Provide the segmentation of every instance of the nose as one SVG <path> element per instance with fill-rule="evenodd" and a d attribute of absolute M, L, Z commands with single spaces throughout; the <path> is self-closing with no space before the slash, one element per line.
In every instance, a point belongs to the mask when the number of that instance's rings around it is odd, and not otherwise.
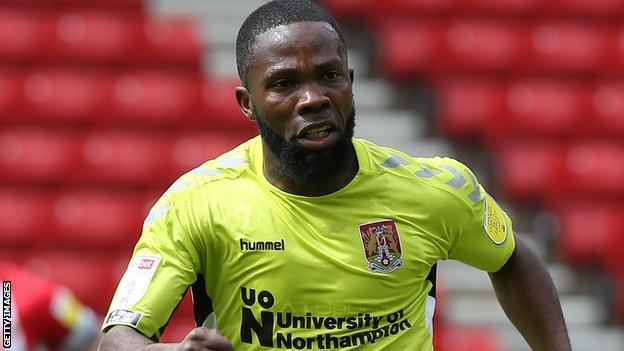
<path fill-rule="evenodd" d="M 299 96 L 299 100 L 296 107 L 298 115 L 303 115 L 318 112 L 329 108 L 330 104 L 330 99 L 325 93 L 322 87 L 321 88 L 317 82 L 313 82 L 301 86 L 301 88 Z"/>

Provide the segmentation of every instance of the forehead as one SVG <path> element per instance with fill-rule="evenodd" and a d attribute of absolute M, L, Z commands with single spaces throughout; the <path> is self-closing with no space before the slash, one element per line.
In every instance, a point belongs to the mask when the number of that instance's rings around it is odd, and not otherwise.
<path fill-rule="evenodd" d="M 270 29 L 258 35 L 255 40 L 252 46 L 252 68 L 267 68 L 274 65 L 286 64 L 290 61 L 297 60 L 335 59 L 344 61 L 341 52 L 340 42 L 337 33 L 329 24 L 322 22 L 297 22 L 287 25 L 281 25 Z"/>

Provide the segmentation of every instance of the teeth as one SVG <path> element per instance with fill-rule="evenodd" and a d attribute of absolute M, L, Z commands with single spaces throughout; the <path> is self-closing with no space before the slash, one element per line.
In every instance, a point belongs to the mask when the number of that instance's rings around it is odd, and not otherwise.
<path fill-rule="evenodd" d="M 323 132 L 331 128 L 329 127 L 331 126 L 326 125 L 325 126 L 309 130 L 309 131 L 305 134 L 309 136 L 313 134 L 319 134 L 317 133 Z"/>
<path fill-rule="evenodd" d="M 306 135 L 306 137 L 314 139 L 315 138 L 320 138 L 325 136 L 329 133 L 326 131 L 322 131 L 318 132 L 308 132 Z"/>

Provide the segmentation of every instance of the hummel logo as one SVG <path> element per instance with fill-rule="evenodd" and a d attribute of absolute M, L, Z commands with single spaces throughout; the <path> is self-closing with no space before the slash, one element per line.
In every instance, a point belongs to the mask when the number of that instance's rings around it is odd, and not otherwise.
<path fill-rule="evenodd" d="M 243 239 L 239 239 L 241 251 L 281 251 L 285 250 L 284 238 L 279 241 L 247 241 Z"/>

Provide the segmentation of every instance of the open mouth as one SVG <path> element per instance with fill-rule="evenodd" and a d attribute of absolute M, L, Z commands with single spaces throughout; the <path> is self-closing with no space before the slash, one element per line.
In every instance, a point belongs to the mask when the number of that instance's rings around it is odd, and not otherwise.
<path fill-rule="evenodd" d="M 298 144 L 304 148 L 313 149 L 323 149 L 332 146 L 337 140 L 339 135 L 336 128 L 330 123 L 323 123 L 309 126 L 303 129 L 298 135 Z"/>
<path fill-rule="evenodd" d="M 307 139 L 321 139 L 325 137 L 330 133 L 331 129 L 330 125 L 326 125 L 321 127 L 311 129 L 305 132 L 302 136 Z"/>

